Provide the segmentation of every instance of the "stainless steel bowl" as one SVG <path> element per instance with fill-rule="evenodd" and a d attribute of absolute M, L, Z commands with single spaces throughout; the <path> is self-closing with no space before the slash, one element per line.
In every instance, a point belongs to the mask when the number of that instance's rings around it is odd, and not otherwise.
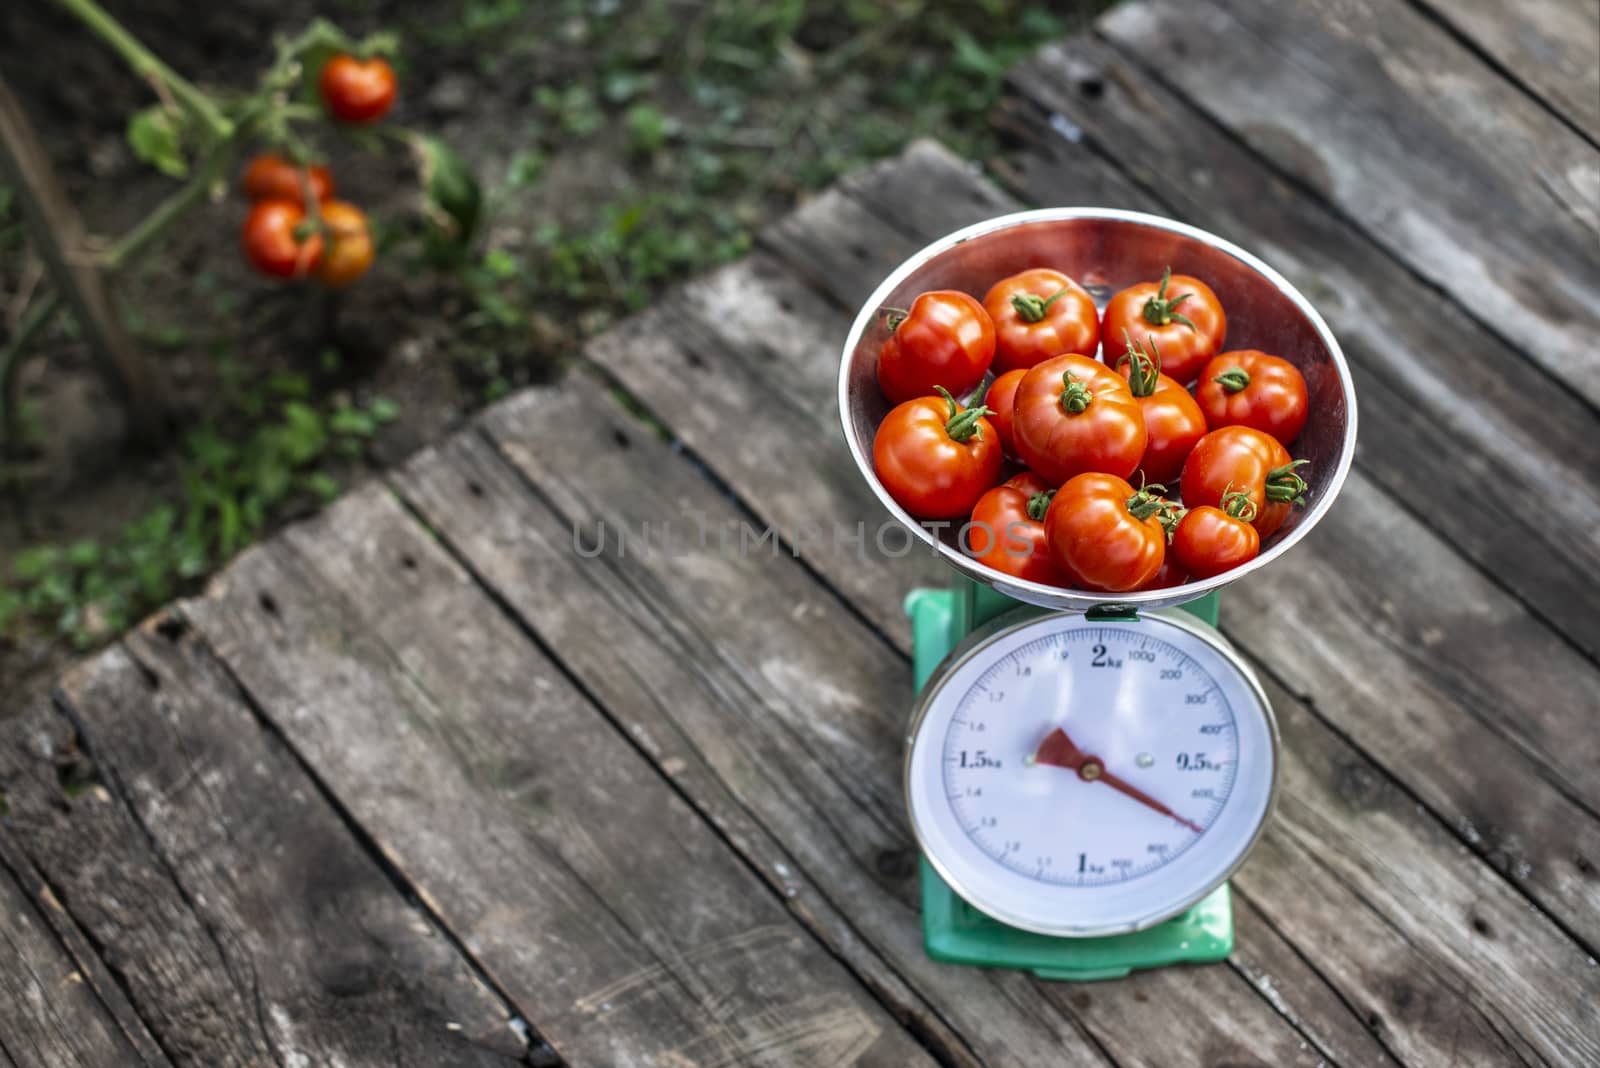
<path fill-rule="evenodd" d="M 1138 212 L 1089 208 L 1053 208 L 1001 216 L 954 232 L 916 253 L 890 274 L 863 306 L 844 345 L 838 383 L 840 411 L 847 442 L 860 473 L 891 515 L 959 572 L 1014 599 L 1050 608 L 1077 611 L 1114 604 L 1153 608 L 1177 605 L 1211 592 L 1275 560 L 1308 533 L 1332 505 L 1352 463 L 1356 432 L 1356 405 L 1348 368 L 1333 333 L 1303 295 L 1263 261 L 1217 236 L 1175 221 Z M 1217 293 L 1227 315 L 1226 349 L 1258 348 L 1292 361 L 1306 377 L 1311 418 L 1290 452 L 1310 464 L 1301 470 L 1310 486 L 1305 509 L 1298 508 L 1252 562 L 1219 576 L 1170 589 L 1109 594 L 1063 589 L 1021 580 L 996 571 L 963 554 L 953 529 L 935 535 L 892 500 L 875 473 L 871 451 L 876 428 L 891 407 L 876 385 L 876 356 L 888 333 L 878 312 L 883 307 L 904 307 L 927 289 L 959 289 L 981 298 L 994 281 L 1030 267 L 1056 267 L 1083 283 L 1102 308 L 1114 291 L 1159 276 L 1167 268 L 1202 279 Z"/>

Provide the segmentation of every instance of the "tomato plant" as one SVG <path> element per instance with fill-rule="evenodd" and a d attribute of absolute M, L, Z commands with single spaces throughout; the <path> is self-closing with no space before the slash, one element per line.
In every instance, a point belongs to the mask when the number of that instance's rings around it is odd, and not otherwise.
<path fill-rule="evenodd" d="M 1016 456 L 1013 422 L 1013 415 L 1016 390 L 1027 370 L 1019 368 L 1001 374 L 991 384 L 984 398 L 984 404 L 990 409 L 989 420 L 999 434 L 1004 451 Z"/>
<path fill-rule="evenodd" d="M 873 447 L 875 470 L 890 495 L 914 517 L 929 519 L 967 518 L 980 496 L 998 480 L 1003 460 L 999 437 L 985 417 L 989 411 L 983 407 L 962 409 L 947 390 L 939 386 L 937 396 L 920 397 L 901 403 L 889 412 L 877 429 Z"/>
<path fill-rule="evenodd" d="M 1207 360 L 1220 350 L 1226 331 L 1226 317 L 1217 296 L 1203 281 L 1184 275 L 1173 275 L 1168 267 L 1161 281 L 1140 283 L 1116 293 L 1106 307 L 1102 322 L 1102 336 L 1117 339 L 1126 333 L 1141 346 L 1153 341 L 1162 353 L 1165 373 L 1183 386 L 1193 380 Z"/>
<path fill-rule="evenodd" d="M 1195 397 L 1210 426 L 1243 425 L 1268 433 L 1286 447 L 1292 443 L 1304 427 L 1308 413 L 1308 394 L 1304 378 L 1291 362 L 1257 350 L 1240 350 L 1221 354 L 1208 361 L 1201 374 Z"/>
<path fill-rule="evenodd" d="M 1043 521 L 1055 492 L 1034 472 L 1025 472 L 985 492 L 972 511 L 968 543 L 973 556 L 988 566 L 1014 577 L 1050 585 L 1065 586 L 1070 583 L 1051 560 L 1047 548 Z"/>
<path fill-rule="evenodd" d="M 309 186 L 314 200 L 325 201 L 334 194 L 334 183 L 331 173 L 327 167 L 319 165 L 299 166 L 277 153 L 267 152 L 256 155 L 249 163 L 242 178 L 242 188 L 245 195 L 252 202 L 267 199 L 281 199 L 303 203 L 305 187 Z"/>
<path fill-rule="evenodd" d="M 344 288 L 366 273 L 374 258 L 374 244 L 364 213 L 352 204 L 342 201 L 328 201 L 321 206 L 321 219 L 326 242 L 325 253 L 316 273 L 322 283 L 332 288 Z"/>
<path fill-rule="evenodd" d="M 1147 442 L 1144 417 L 1125 380 L 1105 365 L 1089 357 L 1069 354 L 1054 357 L 1031 368 L 1017 386 L 1012 419 L 1016 448 L 1023 461 L 1049 483 L 1058 486 L 1079 473 L 1094 471 L 1126 478 L 1138 467 Z"/>
<path fill-rule="evenodd" d="M 1147 444 L 1138 469 L 1146 482 L 1167 483 L 1177 478 L 1190 451 L 1207 431 L 1207 422 L 1196 400 L 1172 378 L 1162 372 L 1159 352 L 1151 341 L 1149 351 L 1124 334 L 1128 348 L 1116 366 L 1129 382 L 1130 390 L 1142 413 L 1147 434 Z"/>
<path fill-rule="evenodd" d="M 1233 569 L 1257 557 L 1260 547 L 1260 534 L 1251 524 L 1258 511 L 1243 489 L 1225 492 L 1220 507 L 1205 504 L 1189 508 L 1176 525 L 1169 551 L 1189 574 L 1198 579 L 1208 578 Z"/>
<path fill-rule="evenodd" d="M 1100 341 L 1099 315 L 1091 296 L 1071 277 L 1050 268 L 1035 268 L 1004 278 L 989 289 L 983 305 L 995 325 L 996 337 L 994 368 L 998 372 L 1031 367 L 1051 357 L 1066 353 L 1093 356 Z"/>
<path fill-rule="evenodd" d="M 1308 461 L 1292 460 L 1286 449 L 1270 435 L 1245 426 L 1226 426 L 1209 432 L 1194 448 L 1184 466 L 1181 479 L 1182 498 L 1190 509 L 1205 505 L 1221 508 L 1228 496 L 1236 491 L 1243 492 L 1255 511 L 1251 524 L 1263 540 L 1268 537 L 1284 523 L 1293 505 L 1305 503 L 1306 482 L 1297 469 Z"/>
<path fill-rule="evenodd" d="M 898 404 L 914 398 L 931 396 L 939 386 L 957 394 L 965 394 L 979 384 L 990 367 L 995 351 L 995 328 L 983 306 L 967 294 L 949 289 L 920 294 L 907 311 L 889 310 L 891 334 L 880 349 L 877 371 L 880 387 L 890 402 Z"/>
<path fill-rule="evenodd" d="M 253 205 L 244 225 L 241 237 L 244 254 L 250 263 L 262 274 L 276 278 L 303 278 L 316 268 L 321 258 L 324 244 L 322 235 L 309 225 L 305 210 L 297 201 L 270 199 L 259 201 Z"/>
<path fill-rule="evenodd" d="M 1124 478 L 1100 472 L 1086 472 L 1070 479 L 1058 490 L 1045 516 L 1045 534 L 1051 560 L 1083 588 L 1111 592 L 1138 590 L 1154 580 L 1166 555 L 1167 531 L 1175 506 L 1155 493 L 1159 486 L 1135 490 Z"/>
<path fill-rule="evenodd" d="M 371 123 L 384 117 L 393 105 L 397 90 L 397 79 L 391 66 L 383 58 L 374 56 L 363 60 L 346 53 L 333 55 L 322 68 L 319 83 L 322 99 L 329 113 L 341 121 L 353 124 Z"/>

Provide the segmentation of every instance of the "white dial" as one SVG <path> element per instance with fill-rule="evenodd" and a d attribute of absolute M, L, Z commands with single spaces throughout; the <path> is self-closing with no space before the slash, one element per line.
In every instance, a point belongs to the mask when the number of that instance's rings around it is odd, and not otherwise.
<path fill-rule="evenodd" d="M 1269 807 L 1276 772 L 1275 733 L 1269 706 L 1258 684 L 1215 632 L 1186 617 L 1156 612 L 1130 622 L 1094 622 L 1075 615 L 1048 615 L 1005 627 L 954 654 L 924 691 L 908 754 L 907 786 L 914 827 L 930 863 L 975 907 L 1015 926 L 1052 934 L 1095 935 L 1140 929 L 1188 908 L 1223 880 L 1253 844 Z"/>

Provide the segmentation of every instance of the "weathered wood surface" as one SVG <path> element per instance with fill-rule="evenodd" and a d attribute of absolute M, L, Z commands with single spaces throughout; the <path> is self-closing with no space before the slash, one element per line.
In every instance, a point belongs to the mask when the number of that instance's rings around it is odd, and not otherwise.
<path fill-rule="evenodd" d="M 1314 191 L 1357 222 L 1371 239 L 1452 298 L 1457 314 L 1484 322 L 1596 407 L 1600 407 L 1600 366 L 1593 349 L 1600 313 L 1590 291 L 1600 272 L 1600 151 L 1469 52 L 1438 25 L 1401 0 L 1263 4 L 1247 0 L 1136 0 L 1112 8 L 1097 28 L 1151 81 L 1174 87 L 1288 177 Z"/>
<path fill-rule="evenodd" d="M 779 1062 L 904 1067 L 931 1062 L 912 1036 L 805 930 L 626 735 L 617 730 L 559 664 L 516 626 L 391 494 L 374 484 L 334 505 L 325 515 L 241 556 L 207 598 L 186 604 L 185 613 L 228 662 L 246 690 L 403 877 L 561 1054 L 578 1064 Z"/>
<path fill-rule="evenodd" d="M 847 1065 L 1600 1064 L 1600 746 L 1579 713 L 1600 706 L 1600 544 L 1593 373 L 1570 344 L 1584 323 L 1560 277 L 1591 254 L 1565 237 L 1537 250 L 1562 211 L 1584 219 L 1586 121 L 1542 73 L 1512 87 L 1473 48 L 1511 67 L 1541 39 L 1485 40 L 1483 7 L 1351 0 L 1285 14 L 1304 42 L 1233 0 L 1200 5 L 1188 26 L 1166 0 L 1130 5 L 1016 72 L 1017 98 L 996 117 L 1015 145 L 996 167 L 1008 194 L 930 142 L 839 184 L 763 234 L 760 252 L 694 283 L 588 346 L 586 367 L 495 406 L 466 431 L 235 562 L 204 595 L 149 624 L 69 677 L 53 706 L 0 731 L 0 941 L 29 965 L 0 975 L 0 1064 L 297 1064 Z M 1229 589 L 1223 627 L 1262 670 L 1284 734 L 1283 798 L 1259 847 L 1234 879 L 1239 944 L 1226 964 L 1082 985 L 938 965 L 921 952 L 914 855 L 898 783 L 910 670 L 902 594 L 945 576 L 926 556 L 888 560 L 871 537 L 882 514 L 847 457 L 833 405 L 838 348 L 855 307 L 894 263 L 941 232 L 1018 206 L 1108 202 L 1180 216 L 1257 249 L 1307 291 L 1347 345 L 1362 400 L 1362 447 L 1340 503 L 1292 558 Z M 1466 316 L 1444 254 L 1484 252 L 1461 207 L 1542 172 L 1544 191 L 1519 189 L 1498 289 Z M 1321 100 L 1339 63 L 1369 82 L 1305 119 L 1317 149 L 1289 143 L 1235 82 L 1197 102 L 1186 80 L 1245 52 L 1285 109 Z M 1366 153 L 1394 214 L 1378 210 L 1333 152 Z M 1204 62 L 1179 71 L 1131 50 L 1205 45 Z M 1429 201 L 1400 193 L 1445 167 L 1462 186 Z M 1549 32 L 1559 0 L 1545 0 L 1506 24 Z M 1378 144 L 1382 93 L 1401 96 L 1382 120 L 1410 146 Z M 1487 131 L 1527 150 L 1511 161 L 1472 139 Z M 830 527 L 861 522 L 864 544 L 834 544 Z M 1541 353 L 1525 339 L 1562 327 Z"/>
<path fill-rule="evenodd" d="M 1421 6 L 1493 61 L 1501 75 L 1527 87 L 1559 116 L 1587 135 L 1591 142 L 1600 143 L 1600 5 L 1582 0 L 1450 0 L 1423 0 Z"/>
<path fill-rule="evenodd" d="M 363 1065 L 424 1064 L 507 1065 L 521 1060 L 527 1044 L 510 1026 L 514 1014 L 479 980 L 441 931 L 390 883 L 279 741 L 257 723 L 219 663 L 174 620 L 135 633 L 70 676 L 61 694 L 71 718 L 45 710 L 8 727 L 0 770 L 11 804 L 9 829 L 54 893 L 59 907 L 100 946 L 131 1000 L 176 1065 L 214 1066 L 293 1062 Z"/>
<path fill-rule="evenodd" d="M 132 1064 L 154 1068 L 169 1064 L 158 1052 L 147 1056 L 149 1036 L 130 1037 L 83 972 L 79 959 L 60 938 L 43 910 L 52 899 L 41 893 L 31 899 L 5 862 L 0 862 L 0 987 L 0 1065 L 49 1065 L 64 1068 L 123 1068 Z"/>

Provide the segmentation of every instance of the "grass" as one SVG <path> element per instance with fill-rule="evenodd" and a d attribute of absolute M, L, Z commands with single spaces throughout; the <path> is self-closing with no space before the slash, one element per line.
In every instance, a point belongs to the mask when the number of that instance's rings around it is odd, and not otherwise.
<path fill-rule="evenodd" d="M 383 251 L 413 270 L 446 270 L 466 307 L 450 326 L 456 373 L 486 402 L 546 373 L 588 336 L 654 301 L 667 286 L 746 253 L 759 226 L 789 209 L 799 197 L 926 134 L 980 160 L 999 148 L 987 121 L 1009 67 L 1105 5 L 1086 2 L 1069 18 L 1023 0 L 827 0 L 823 2 L 712 0 L 693 6 L 667 0 L 457 0 L 420 8 L 415 25 L 403 25 L 402 77 L 423 96 L 431 71 L 467 69 L 497 121 L 511 115 L 499 137 L 462 145 L 470 160 L 496 159 L 497 173 L 479 173 L 487 188 L 485 238 L 466 256 L 443 257 L 424 242 L 384 238 Z M 182 436 L 180 489 L 112 537 L 37 545 L 17 555 L 0 582 L 0 638 L 48 628 L 80 648 L 103 640 L 181 590 L 287 515 L 304 511 L 341 489 L 333 475 L 396 410 L 380 397 L 358 407 L 302 375 L 240 367 L 220 344 L 214 358 L 228 394 L 219 416 Z M 234 296 L 202 270 L 181 317 L 191 329 L 131 324 L 151 348 L 178 348 L 231 315 Z M 20 240 L 0 188 L 0 245 Z M 576 175 L 562 162 L 584 160 Z"/>

